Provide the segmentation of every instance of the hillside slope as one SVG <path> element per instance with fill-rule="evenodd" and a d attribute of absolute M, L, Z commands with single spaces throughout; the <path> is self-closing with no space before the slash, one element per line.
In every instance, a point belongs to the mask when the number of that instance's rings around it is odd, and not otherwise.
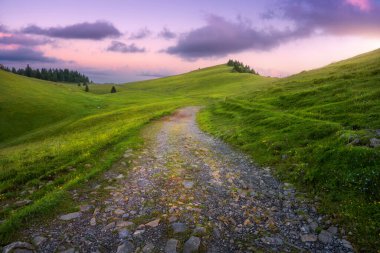
<path fill-rule="evenodd" d="M 264 92 L 251 92 L 245 95 L 214 104 L 200 115 L 199 120 L 203 129 L 237 146 L 252 155 L 255 160 L 261 164 L 275 167 L 278 176 L 294 183 L 301 189 L 318 196 L 321 209 L 330 214 L 335 214 L 336 218 L 346 224 L 348 229 L 357 235 L 364 235 L 354 239 L 362 250 L 369 251 L 379 247 L 380 219 L 380 147 L 376 147 L 380 139 L 380 49 L 357 57 L 321 68 L 274 81 L 269 89 Z"/>
<path fill-rule="evenodd" d="M 0 226 L 0 238 L 4 241 L 8 240 L 10 235 L 18 229 L 26 219 L 48 213 L 60 204 L 69 189 L 108 168 L 128 148 L 135 148 L 140 145 L 139 130 L 150 121 L 185 105 L 206 104 L 211 100 L 233 94 L 240 94 L 246 90 L 260 90 L 268 78 L 230 73 L 230 69 L 222 65 L 172 77 L 118 86 L 118 93 L 110 94 L 110 85 L 90 85 L 90 93 L 83 92 L 83 87 L 71 84 L 58 84 L 24 77 L 0 71 L 0 133 L 2 133 L 0 143 L 0 207 L 0 220 L 6 220 Z M 30 200 L 33 204 L 22 206 L 16 202 Z"/>
<path fill-rule="evenodd" d="M 0 143 L 7 139 L 21 135 L 33 129 L 76 115 L 81 115 L 91 108 L 96 108 L 97 99 L 85 93 L 69 90 L 64 85 L 17 75 L 0 70 Z"/>

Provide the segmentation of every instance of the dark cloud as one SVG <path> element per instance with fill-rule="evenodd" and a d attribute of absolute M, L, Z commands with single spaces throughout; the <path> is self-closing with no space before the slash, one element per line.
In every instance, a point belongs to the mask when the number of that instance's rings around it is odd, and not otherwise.
<path fill-rule="evenodd" d="M 287 23 L 290 25 L 285 28 L 278 28 L 268 27 L 260 29 L 253 27 L 251 23 L 243 20 L 240 18 L 233 22 L 220 17 L 211 15 L 207 17 L 205 26 L 193 30 L 181 36 L 175 45 L 163 51 L 190 60 L 206 57 L 221 57 L 229 54 L 251 49 L 260 51 L 265 50 L 269 50 L 282 44 L 292 40 L 308 37 L 315 34 L 351 35 L 380 36 L 380 1 L 374 0 L 320 0 L 316 1 L 304 0 L 282 0 L 275 4 L 276 8 L 270 9 L 261 15 L 262 19 L 270 20 L 274 19 L 283 24 Z"/>
<path fill-rule="evenodd" d="M 166 39 L 172 39 L 176 38 L 177 34 L 176 36 L 176 33 L 170 31 L 168 28 L 164 27 L 162 31 L 158 34 L 158 36 L 163 38 Z"/>
<path fill-rule="evenodd" d="M 292 38 L 308 35 L 308 30 L 291 30 L 287 29 L 282 31 L 272 29 L 260 30 L 251 27 L 250 23 L 239 20 L 235 22 L 231 22 L 221 17 L 215 16 L 209 16 L 207 19 L 207 25 L 203 27 L 194 30 L 184 35 L 182 35 L 176 45 L 167 49 L 166 52 L 170 54 L 174 54 L 190 60 L 205 57 L 221 57 L 231 53 L 238 52 L 249 49 L 268 50 L 277 46 L 281 43 Z"/>
<path fill-rule="evenodd" d="M 107 51 L 119 52 L 124 53 L 138 53 L 145 52 L 145 48 L 140 48 L 138 47 L 133 43 L 129 45 L 126 44 L 122 42 L 116 41 L 112 41 L 111 45 L 107 48 Z"/>
<path fill-rule="evenodd" d="M 146 27 L 141 29 L 137 32 L 133 33 L 129 36 L 129 39 L 135 39 L 133 40 L 143 39 L 149 37 L 151 35 L 151 31 L 147 28 Z"/>
<path fill-rule="evenodd" d="M 279 9 L 275 10 L 270 10 L 272 13 L 271 18 L 278 18 L 292 21 L 298 28 L 313 30 L 318 29 L 327 34 L 346 35 L 371 35 L 380 36 L 380 1 L 376 0 L 337 0 L 333 1 L 329 0 L 320 0 L 316 1 L 302 0 L 283 0 L 278 2 Z"/>
<path fill-rule="evenodd" d="M 94 23 L 90 23 L 86 22 L 62 27 L 58 27 L 42 28 L 35 25 L 31 25 L 21 30 L 23 33 L 36 34 L 43 35 L 51 37 L 63 38 L 68 39 L 83 39 L 100 40 L 109 37 L 119 37 L 121 34 L 111 23 L 103 21 L 98 21 Z"/>
<path fill-rule="evenodd" d="M 34 46 L 47 44 L 52 42 L 52 41 L 47 39 L 35 38 L 21 34 L 12 34 L 9 36 L 0 37 L 0 44 L 11 45 L 31 46 Z"/>
<path fill-rule="evenodd" d="M 15 49 L 10 50 L 0 49 L 0 61 L 9 62 L 32 62 L 51 63 L 58 62 L 61 61 L 55 58 L 49 57 L 44 56 L 42 52 L 37 50 L 34 50 L 30 48 L 26 48 L 22 47 L 21 48 Z"/>

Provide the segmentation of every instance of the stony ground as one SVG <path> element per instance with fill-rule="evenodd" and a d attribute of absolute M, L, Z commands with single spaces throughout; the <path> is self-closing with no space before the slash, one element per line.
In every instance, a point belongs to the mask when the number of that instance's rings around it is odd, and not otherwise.
<path fill-rule="evenodd" d="M 145 130 L 146 148 L 136 155 L 132 150 L 127 150 L 123 158 L 104 175 L 106 179 L 102 184 L 92 183 L 88 191 L 73 192 L 73 197 L 81 204 L 80 211 L 60 216 L 49 225 L 34 225 L 27 232 L 24 238 L 30 242 L 23 245 L 12 244 L 9 248 L 35 249 L 39 252 L 212 252 L 348 252 L 352 252 L 351 244 L 346 240 L 345 231 L 332 224 L 328 218 L 320 215 L 316 212 L 314 201 L 306 200 L 289 185 L 278 182 L 271 174 L 269 168 L 259 168 L 247 157 L 199 130 L 195 122 L 195 115 L 199 108 L 190 107 L 179 110 L 171 116 L 152 124 Z"/>

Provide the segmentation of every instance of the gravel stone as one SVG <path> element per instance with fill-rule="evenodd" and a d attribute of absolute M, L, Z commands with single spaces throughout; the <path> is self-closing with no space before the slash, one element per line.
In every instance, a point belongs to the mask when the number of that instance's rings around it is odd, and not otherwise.
<path fill-rule="evenodd" d="M 187 228 L 186 224 L 177 222 L 178 223 L 173 223 L 171 224 L 173 231 L 174 234 L 181 233 L 185 232 L 187 229 Z"/>
<path fill-rule="evenodd" d="M 127 241 L 124 242 L 118 246 L 116 253 L 133 253 L 135 251 L 135 247 L 131 242 Z"/>
<path fill-rule="evenodd" d="M 319 241 L 320 241 L 325 244 L 329 244 L 333 239 L 331 233 L 325 230 L 322 230 L 318 236 Z"/>
<path fill-rule="evenodd" d="M 80 212 L 74 212 L 72 213 L 66 214 L 59 217 L 59 219 L 66 221 L 67 221 L 71 220 L 76 219 L 82 216 L 82 213 Z"/>
<path fill-rule="evenodd" d="M 25 242 L 17 241 L 7 245 L 4 247 L 2 252 L 5 253 L 20 252 L 28 253 L 29 251 L 30 253 L 34 252 L 34 248 L 32 244 Z"/>
<path fill-rule="evenodd" d="M 166 244 L 164 251 L 166 253 L 177 253 L 178 241 L 179 240 L 173 239 L 169 239 Z"/>
<path fill-rule="evenodd" d="M 192 236 L 185 242 L 183 252 L 185 253 L 189 253 L 198 252 L 200 244 L 201 241 L 199 237 Z"/>

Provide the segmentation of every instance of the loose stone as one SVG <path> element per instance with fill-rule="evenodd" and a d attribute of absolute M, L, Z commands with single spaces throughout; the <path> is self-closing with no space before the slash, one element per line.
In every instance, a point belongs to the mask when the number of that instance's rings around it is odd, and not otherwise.
<path fill-rule="evenodd" d="M 80 212 L 74 212 L 72 213 L 66 214 L 59 217 L 59 219 L 66 221 L 67 221 L 71 220 L 76 219 L 82 216 L 82 213 Z"/>
<path fill-rule="evenodd" d="M 183 252 L 185 253 L 189 253 L 198 252 L 201 240 L 200 239 L 200 238 L 193 236 L 191 236 L 185 243 Z"/>
<path fill-rule="evenodd" d="M 301 241 L 304 242 L 314 242 L 318 240 L 316 239 L 318 239 L 316 235 L 310 234 L 303 234 L 305 235 L 301 235 Z"/>
<path fill-rule="evenodd" d="M 160 219 L 155 219 L 157 220 L 154 220 L 150 222 L 145 224 L 145 225 L 153 228 L 158 226 L 160 221 Z"/>
<path fill-rule="evenodd" d="M 171 224 L 174 234 L 181 233 L 185 232 L 187 229 L 187 228 L 186 224 L 182 223 L 178 223 L 179 222 L 175 223 L 172 223 L 172 226 Z"/>
<path fill-rule="evenodd" d="M 327 244 L 331 242 L 332 242 L 332 237 L 331 233 L 327 232 L 329 231 L 323 230 L 322 230 L 318 236 L 319 241 L 320 241 L 325 244 Z"/>
<path fill-rule="evenodd" d="M 124 242 L 120 245 L 118 247 L 116 253 L 133 253 L 135 250 L 135 246 L 131 243 L 132 242 L 126 241 Z"/>
<path fill-rule="evenodd" d="M 26 253 L 30 253 L 34 252 L 34 247 L 30 244 L 26 242 L 16 241 L 4 247 L 2 252 L 4 253 L 21 252 Z"/>
<path fill-rule="evenodd" d="M 165 249 L 164 248 L 165 253 L 177 253 L 178 241 L 179 240 L 173 239 L 169 239 L 166 244 Z"/>
<path fill-rule="evenodd" d="M 34 245 L 38 247 L 39 246 L 44 243 L 47 239 L 46 237 L 40 236 L 35 236 L 32 241 Z"/>

